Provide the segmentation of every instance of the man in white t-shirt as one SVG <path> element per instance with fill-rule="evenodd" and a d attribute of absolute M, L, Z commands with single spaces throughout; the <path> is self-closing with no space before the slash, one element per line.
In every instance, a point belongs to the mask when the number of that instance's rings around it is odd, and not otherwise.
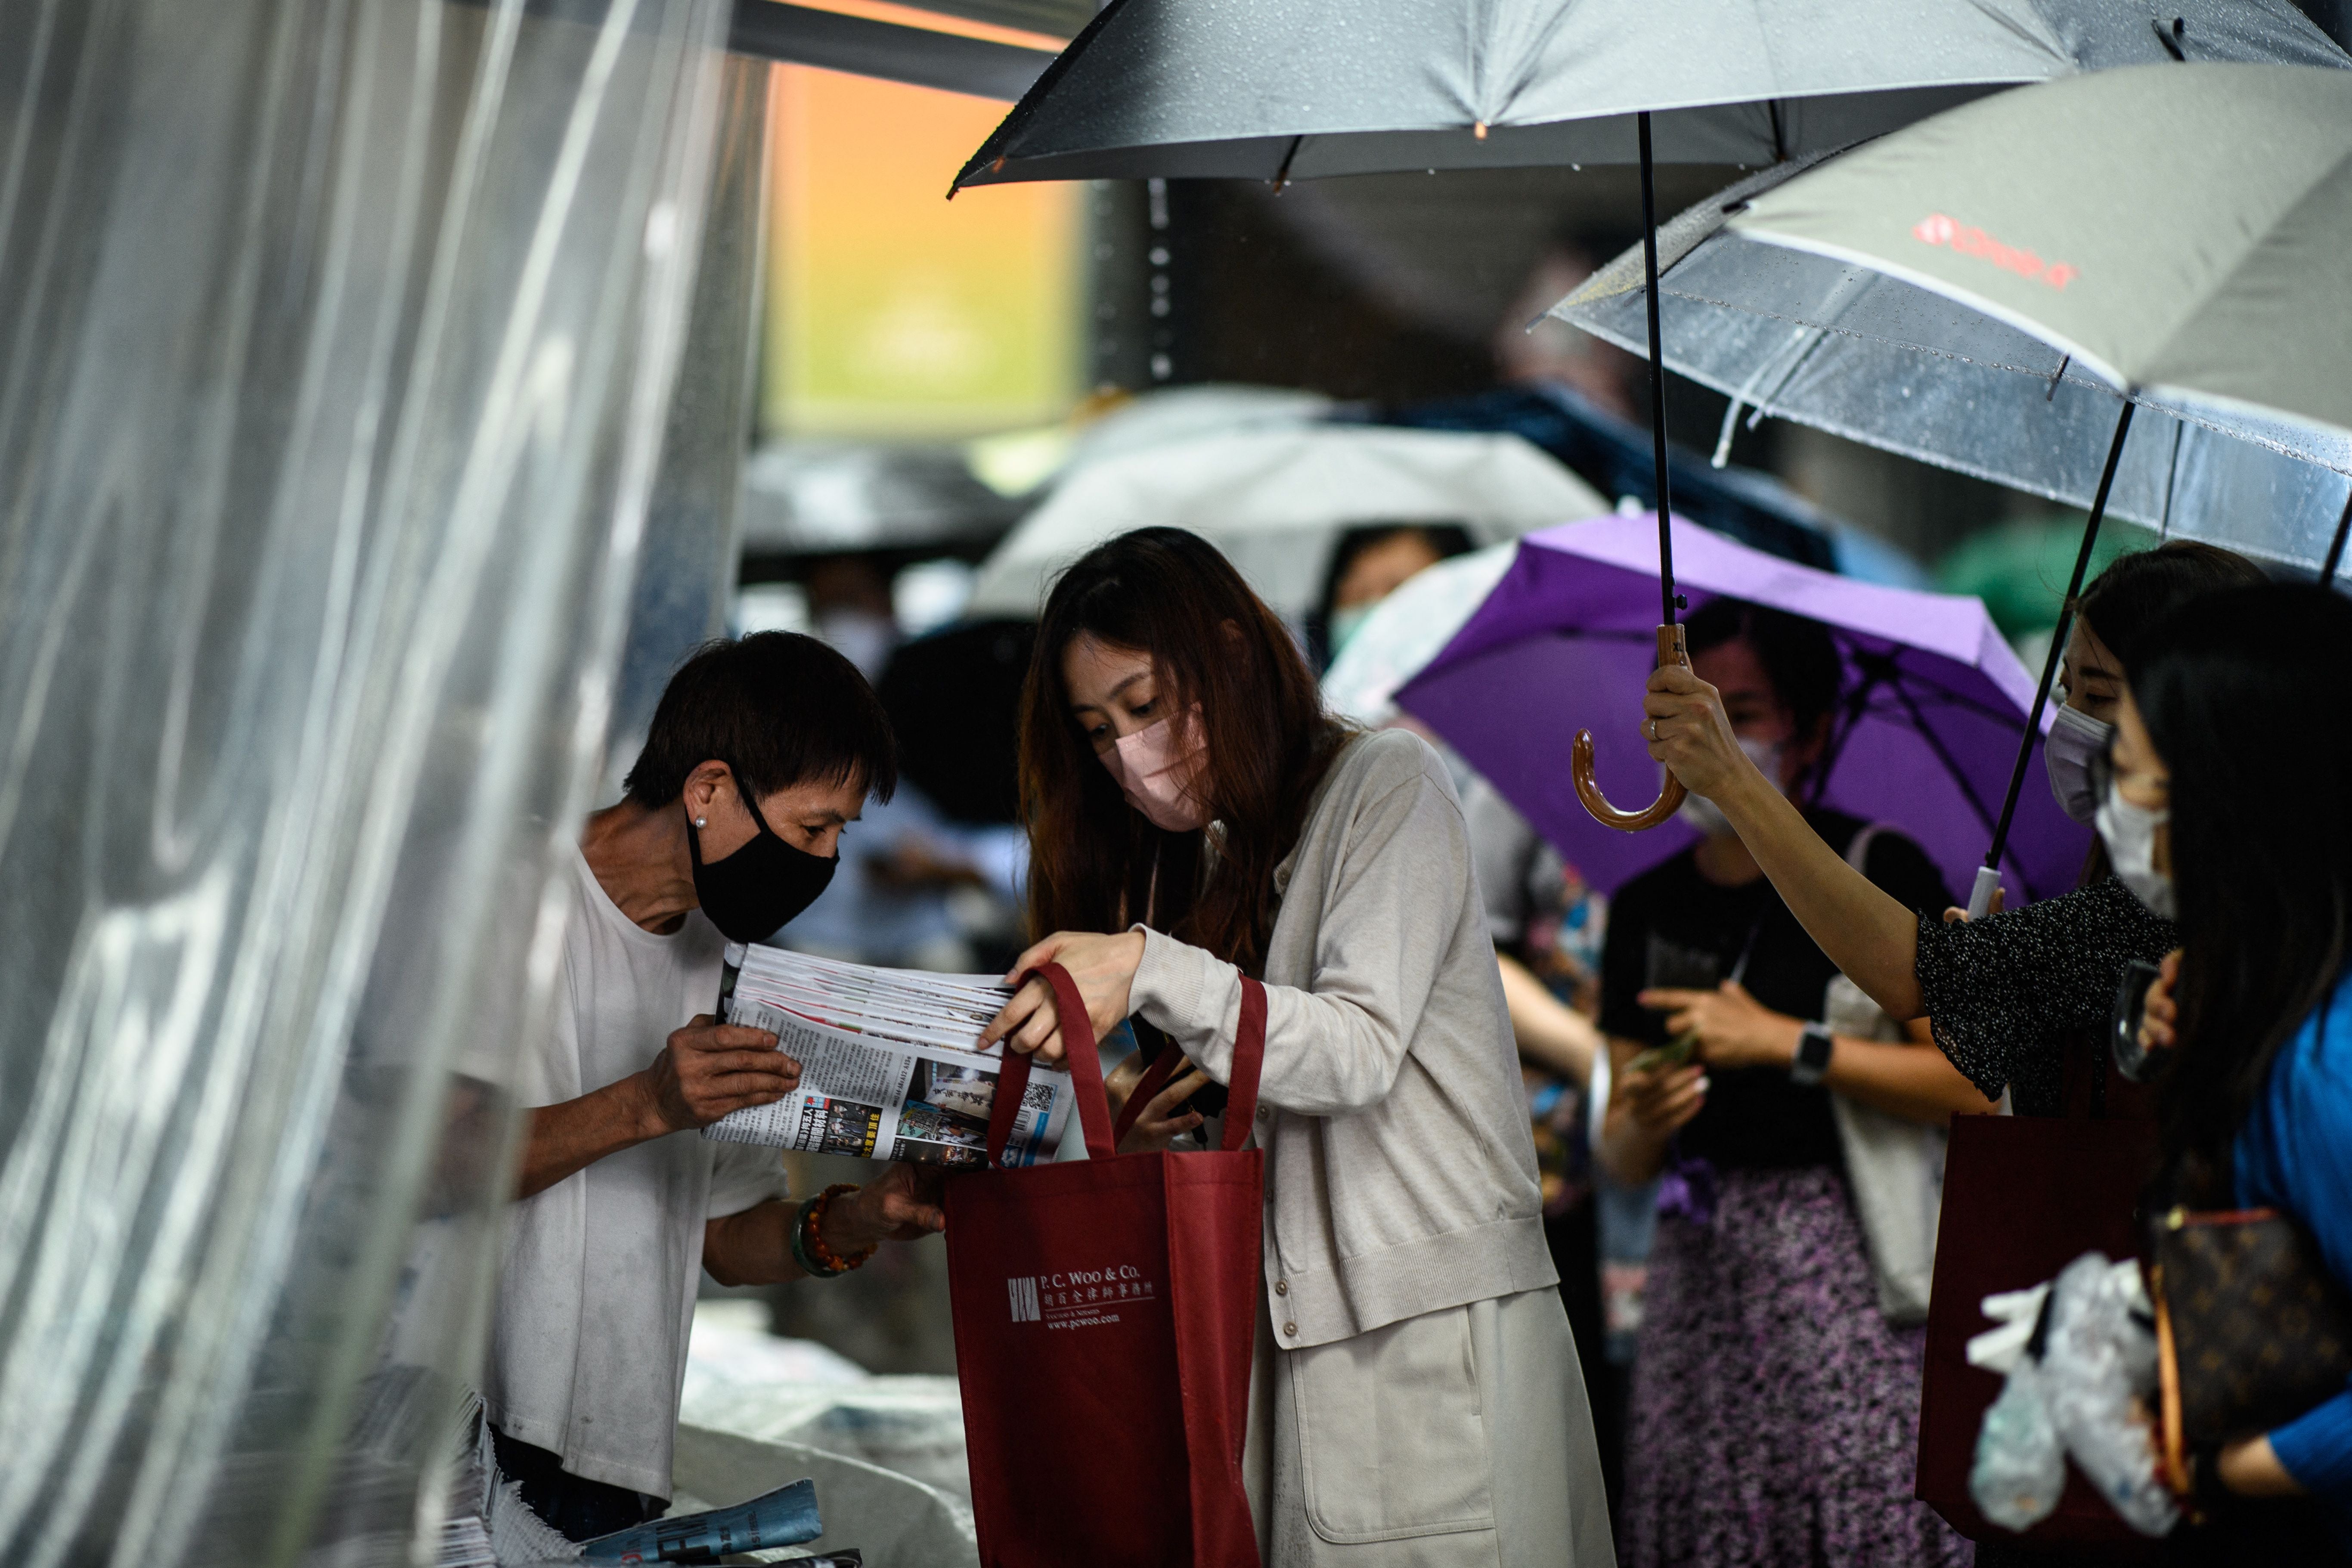
<path fill-rule="evenodd" d="M 724 942 L 766 939 L 805 907 L 831 878 L 842 833 L 869 795 L 887 801 L 896 784 L 896 750 L 878 700 L 849 661 L 813 638 L 772 633 L 706 646 L 672 678 L 620 803 L 591 816 L 572 862 L 553 1027 L 522 1079 L 533 1110 L 486 1379 L 485 1402 L 500 1469 L 542 1519 L 577 1541 L 656 1518 L 669 1499 L 671 1458 L 698 1272 L 734 1285 L 845 1273 L 884 1239 L 915 1239 L 942 1227 L 935 1196 L 910 1166 L 895 1166 L 876 1184 L 790 1204 L 776 1151 L 707 1141 L 697 1131 L 730 1111 L 782 1099 L 801 1071 L 769 1034 L 715 1021 Z"/>

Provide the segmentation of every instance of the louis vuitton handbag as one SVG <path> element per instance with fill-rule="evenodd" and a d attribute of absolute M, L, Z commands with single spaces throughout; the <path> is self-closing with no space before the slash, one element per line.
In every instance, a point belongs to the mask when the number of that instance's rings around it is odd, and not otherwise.
<path fill-rule="evenodd" d="M 2190 1493 L 2188 1452 L 2258 1435 L 2297 1417 L 2342 1391 L 2352 1375 L 2352 1295 L 2329 1273 L 2309 1232 L 2293 1217 L 2274 1209 L 2200 1212 L 2175 1206 L 2153 1224 L 2150 1282 L 2157 1314 L 2162 1458 L 2167 1480 L 2182 1496 Z"/>

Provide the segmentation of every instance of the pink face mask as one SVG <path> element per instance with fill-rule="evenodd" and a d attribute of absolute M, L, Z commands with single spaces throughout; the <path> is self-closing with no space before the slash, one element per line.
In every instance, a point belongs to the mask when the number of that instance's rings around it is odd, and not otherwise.
<path fill-rule="evenodd" d="M 1188 743 L 1179 754 L 1171 721 L 1164 720 L 1119 739 L 1113 749 L 1098 753 L 1129 803 L 1163 831 L 1182 832 L 1202 828 L 1207 819 L 1206 806 L 1191 791 L 1204 769 L 1205 759 L 1196 711 L 1185 727 Z"/>

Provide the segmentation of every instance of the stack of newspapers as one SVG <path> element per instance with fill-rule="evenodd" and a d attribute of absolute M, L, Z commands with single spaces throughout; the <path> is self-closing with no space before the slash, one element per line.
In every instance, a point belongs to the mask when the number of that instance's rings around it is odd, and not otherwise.
<path fill-rule="evenodd" d="M 1003 1047 L 981 1050 L 978 1038 L 1010 994 L 994 977 L 873 968 L 758 945 L 729 948 L 722 1001 L 729 1022 L 770 1031 L 803 1070 L 796 1091 L 779 1102 L 734 1112 L 704 1129 L 705 1137 L 815 1152 L 974 1166 L 983 1165 Z M 1004 1153 L 1006 1165 L 1026 1165 L 1051 1159 L 1073 1102 L 1066 1072 L 1041 1070 L 1032 1073 Z"/>

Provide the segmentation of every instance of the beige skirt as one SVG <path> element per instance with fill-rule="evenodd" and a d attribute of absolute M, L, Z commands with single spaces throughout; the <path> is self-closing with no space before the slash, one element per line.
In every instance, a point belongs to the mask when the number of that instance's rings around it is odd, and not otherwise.
<path fill-rule="evenodd" d="M 1613 1550 L 1591 1414 L 1570 1330 L 1557 1289 L 1546 1288 L 1426 1314 L 1330 1344 L 1299 1350 L 1277 1349 L 1262 1306 L 1254 1360 L 1244 1467 L 1264 1568 L 1614 1568 Z"/>

